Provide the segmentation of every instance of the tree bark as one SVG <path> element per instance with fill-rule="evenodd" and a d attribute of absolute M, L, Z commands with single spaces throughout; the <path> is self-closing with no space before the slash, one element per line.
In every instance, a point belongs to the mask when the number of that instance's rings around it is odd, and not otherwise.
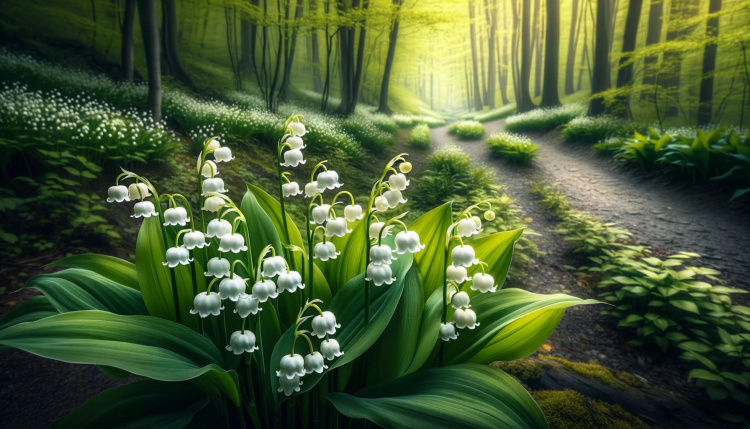
<path fill-rule="evenodd" d="M 702 67 L 702 76 L 697 120 L 699 125 L 707 125 L 711 122 L 713 115 L 713 94 L 714 78 L 713 74 L 715 70 L 717 51 L 717 44 L 709 44 L 704 47 L 704 55 Z M 708 20 L 706 28 L 706 37 L 715 37 L 719 35 L 719 17 L 713 17 Z M 720 11 L 722 7 L 722 0 L 710 0 L 709 7 L 709 15 Z"/>
<path fill-rule="evenodd" d="M 496 43 L 497 19 L 497 0 L 491 0 L 489 3 L 485 0 L 485 8 L 489 8 L 487 12 L 489 15 L 489 26 L 488 49 L 488 67 L 487 82 L 488 82 L 486 103 L 490 109 L 494 109 L 495 105 L 496 81 L 495 77 L 497 72 L 496 69 L 496 51 L 495 47 Z"/>
<path fill-rule="evenodd" d="M 402 4 L 402 0 L 393 0 L 393 4 L 396 9 L 394 13 L 393 21 L 391 27 L 388 50 L 387 52 L 380 94 L 378 111 L 382 113 L 390 113 L 391 111 L 388 105 L 388 98 L 390 77 L 395 56 L 396 42 L 397 42 L 399 27 L 399 18 L 400 8 Z"/>
<path fill-rule="evenodd" d="M 680 85 L 681 80 L 682 62 L 683 54 L 679 52 L 666 51 L 663 56 L 662 66 L 662 71 L 659 76 L 659 82 L 663 88 L 674 95 L 675 103 L 670 103 L 665 113 L 666 116 L 675 116 L 678 114 Z M 669 21 L 674 22 L 694 16 L 697 12 L 700 0 L 683 0 L 681 1 L 672 1 L 670 8 L 670 14 Z M 696 26 L 691 26 L 687 28 L 677 29 L 669 29 L 666 40 L 671 41 L 681 39 L 690 34 Z"/>
<path fill-rule="evenodd" d="M 546 0 L 546 13 L 547 17 L 546 30 L 544 69 L 544 85 L 540 107 L 553 107 L 561 105 L 558 93 L 559 44 L 560 26 L 560 0 Z"/>
<path fill-rule="evenodd" d="M 530 28 L 531 0 L 522 0 L 521 27 L 521 67 L 518 79 L 519 83 L 517 105 L 517 111 L 520 113 L 532 110 L 536 107 L 531 98 L 529 90 L 530 81 L 531 65 L 530 38 Z"/>
<path fill-rule="evenodd" d="M 578 4 L 579 0 L 572 0 L 571 15 L 571 24 L 569 32 L 568 47 L 566 61 L 565 88 L 565 94 L 569 95 L 575 92 L 574 86 L 575 68 L 575 57 L 577 45 L 577 40 L 576 33 L 578 13 Z"/>
<path fill-rule="evenodd" d="M 622 55 L 620 59 L 620 67 L 618 70 L 616 86 L 620 88 L 631 85 L 633 78 L 633 73 L 634 65 L 632 64 L 625 66 L 622 65 L 627 62 L 629 58 L 627 54 L 631 52 L 635 49 L 643 0 L 629 0 L 622 45 Z M 617 97 L 617 105 L 622 111 L 620 112 L 624 118 L 632 119 L 632 115 L 629 104 L 629 96 L 623 95 Z"/>
<path fill-rule="evenodd" d="M 161 121 L 161 74 L 159 44 L 159 33 L 156 0 L 138 0 L 138 11 L 148 71 L 148 87 L 147 110 L 151 112 L 154 120 Z"/>
<path fill-rule="evenodd" d="M 468 4 L 469 6 L 470 28 L 470 40 L 472 56 L 473 78 L 474 109 L 477 111 L 481 111 L 483 109 L 483 105 L 480 87 L 477 53 L 476 38 L 474 4 L 474 0 L 469 0 Z"/>
<path fill-rule="evenodd" d="M 652 45 L 660 42 L 663 23 L 664 0 L 651 0 L 646 46 Z M 658 55 L 651 55 L 644 58 L 644 76 L 642 82 L 643 85 L 654 85 L 656 82 L 656 73 L 654 69 L 658 60 Z M 640 96 L 641 100 L 653 98 L 653 91 L 647 90 L 642 92 Z"/>
<path fill-rule="evenodd" d="M 506 5 L 506 1 L 503 1 L 503 32 L 502 55 L 501 65 L 499 69 L 499 87 L 501 95 L 501 100 L 503 105 L 507 105 L 509 101 L 507 94 L 507 87 L 509 68 L 510 66 L 508 62 L 508 42 L 506 14 L 507 9 Z"/>
<path fill-rule="evenodd" d="M 608 41 L 609 29 L 611 18 L 609 11 L 609 0 L 597 0 L 596 21 L 596 39 L 594 51 L 594 64 L 593 75 L 591 84 L 593 96 L 608 89 L 607 80 L 607 76 L 609 73 L 609 45 Z M 605 106 L 604 99 L 600 97 L 590 99 L 588 116 L 597 116 L 605 113 Z"/>
<path fill-rule="evenodd" d="M 363 20 L 360 30 L 357 52 L 356 64 L 356 68 L 354 73 L 350 106 L 346 114 L 353 114 L 358 103 L 362 80 L 363 70 L 366 35 L 366 22 Z M 362 0 L 362 9 L 367 10 L 369 6 L 369 0 Z"/>
<path fill-rule="evenodd" d="M 123 79 L 129 81 L 133 81 L 134 69 L 134 51 L 133 36 L 136 6 L 136 0 L 126 0 L 123 20 L 123 24 L 121 30 L 122 37 L 121 52 L 121 63 Z"/>
<path fill-rule="evenodd" d="M 533 10 L 534 16 L 532 25 L 531 54 L 535 59 L 534 64 L 535 68 L 534 81 L 534 96 L 537 97 L 541 94 L 542 66 L 541 43 L 541 27 L 539 22 L 542 17 L 542 10 L 540 0 L 535 0 Z"/>
<path fill-rule="evenodd" d="M 282 98 L 283 102 L 288 103 L 290 100 L 290 90 L 293 61 L 295 56 L 298 31 L 296 27 L 292 31 L 291 39 L 289 41 L 289 45 L 285 61 L 284 80 L 283 79 Z M 301 18 L 304 10 L 304 4 L 303 0 L 297 0 L 294 19 L 295 22 Z"/>
<path fill-rule="evenodd" d="M 315 27 L 311 27 L 311 51 L 313 68 L 312 71 L 313 90 L 317 92 L 322 91 L 322 86 L 320 68 L 320 52 L 318 36 L 318 29 Z M 309 13 L 313 16 L 317 15 L 318 7 L 317 0 L 309 0 Z"/>
<path fill-rule="evenodd" d="M 177 24 L 176 5 L 174 0 L 162 0 L 163 22 L 163 32 L 164 38 L 163 43 L 165 56 L 169 66 L 170 73 L 177 79 L 192 87 L 192 82 L 186 70 L 183 65 L 179 54 L 178 39 Z"/>

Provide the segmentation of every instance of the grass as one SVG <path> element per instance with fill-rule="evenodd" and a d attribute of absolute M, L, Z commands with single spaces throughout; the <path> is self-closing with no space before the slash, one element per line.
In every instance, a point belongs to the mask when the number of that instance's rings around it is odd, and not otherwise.
<path fill-rule="evenodd" d="M 420 149 L 428 149 L 431 145 L 430 135 L 429 131 L 429 127 L 425 124 L 421 124 L 414 127 L 410 132 L 408 136 L 408 142 L 410 146 Z"/>
<path fill-rule="evenodd" d="M 562 135 L 568 141 L 577 141 L 592 144 L 603 141 L 613 137 L 624 137 L 632 134 L 637 131 L 643 131 L 647 129 L 647 126 L 613 116 L 607 115 L 595 117 L 582 116 L 575 118 L 563 126 Z"/>
<path fill-rule="evenodd" d="M 577 103 L 571 103 L 559 107 L 543 109 L 537 109 L 508 117 L 505 122 L 504 129 L 511 132 L 526 132 L 533 131 L 542 132 L 551 130 L 568 123 L 578 117 L 585 115 L 587 107 L 583 104 Z"/>
<path fill-rule="evenodd" d="M 407 128 L 411 127 L 415 125 L 423 124 L 428 126 L 429 128 L 433 128 L 445 125 L 445 120 L 441 118 L 438 118 L 430 116 L 421 116 L 398 114 L 396 114 L 391 117 L 394 122 L 401 128 Z"/>
<path fill-rule="evenodd" d="M 516 134 L 504 132 L 498 132 L 490 136 L 486 141 L 491 154 L 504 158 L 514 163 L 525 165 L 530 163 L 532 159 L 536 157 L 539 146 L 535 144 L 527 137 Z"/>
<path fill-rule="evenodd" d="M 510 104 L 477 114 L 472 119 L 478 122 L 484 123 L 496 120 L 502 119 L 514 114 L 516 112 L 516 108 L 515 104 Z"/>
<path fill-rule="evenodd" d="M 484 126 L 478 122 L 474 121 L 461 121 L 451 125 L 449 128 L 449 133 L 457 135 L 460 139 L 465 140 L 477 140 L 484 136 L 485 132 Z"/>

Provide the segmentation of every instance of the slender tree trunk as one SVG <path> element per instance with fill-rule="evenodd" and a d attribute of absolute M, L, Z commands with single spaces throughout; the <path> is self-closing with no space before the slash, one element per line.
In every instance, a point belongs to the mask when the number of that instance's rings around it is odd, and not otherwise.
<path fill-rule="evenodd" d="M 312 26 L 311 31 L 311 40 L 312 70 L 312 74 L 313 88 L 315 92 L 319 92 L 322 90 L 322 86 L 320 68 L 320 52 L 318 36 L 318 28 Z M 309 0 L 309 14 L 314 18 L 318 12 L 318 5 L 317 0 Z"/>
<path fill-rule="evenodd" d="M 470 112 L 471 110 L 472 101 L 471 92 L 471 88 L 469 79 L 468 66 L 468 61 L 465 55 L 464 57 L 464 70 L 465 74 L 466 96 L 467 108 Z"/>
<path fill-rule="evenodd" d="M 499 77 L 499 87 L 501 95 L 501 100 L 503 105 L 507 105 L 509 102 L 507 91 L 508 74 L 510 65 L 508 61 L 508 34 L 506 16 L 507 9 L 506 5 L 506 1 L 502 1 L 503 7 L 503 12 L 502 16 L 503 24 L 503 32 L 502 55 L 498 52 L 497 57 L 501 59 L 501 64 L 499 67 L 498 79 Z M 500 45 L 498 44 L 498 50 Z"/>
<path fill-rule="evenodd" d="M 638 30 L 643 0 L 629 0 L 622 45 L 622 55 L 620 59 L 620 67 L 618 71 L 616 84 L 618 89 L 632 84 L 634 64 L 630 64 L 626 66 L 623 66 L 629 59 L 628 53 L 632 52 L 635 48 L 637 40 Z M 617 97 L 617 105 L 621 112 L 624 118 L 632 119 L 632 115 L 629 104 L 629 96 L 621 95 Z"/>
<path fill-rule="evenodd" d="M 487 79 L 488 83 L 486 104 L 488 105 L 490 109 L 494 109 L 496 103 L 495 99 L 496 87 L 496 81 L 495 77 L 497 72 L 496 67 L 496 50 L 497 14 L 497 0 L 491 0 L 489 3 L 489 11 L 488 9 L 489 19 L 488 56 L 488 75 Z M 485 1 L 485 7 L 488 8 L 488 3 Z"/>
<path fill-rule="evenodd" d="M 665 113 L 666 116 L 677 116 L 679 109 L 679 99 L 683 54 L 679 52 L 674 52 L 666 51 L 663 56 L 663 62 L 666 70 L 661 73 L 659 82 L 669 95 L 676 102 L 670 103 Z M 670 7 L 670 13 L 669 22 L 677 22 L 694 16 L 697 12 L 700 0 L 683 0 L 681 1 L 673 1 Z M 676 29 L 670 28 L 667 34 L 666 40 L 669 41 L 679 40 L 690 34 L 696 26 Z"/>
<path fill-rule="evenodd" d="M 706 125 L 711 122 L 713 115 L 713 98 L 714 74 L 716 62 L 717 48 L 717 44 L 712 44 L 704 46 L 704 55 L 702 67 L 702 77 L 700 89 L 700 95 L 698 111 L 698 125 Z M 719 35 L 719 18 L 715 17 L 708 20 L 706 28 L 706 37 L 715 37 Z M 710 0 L 709 7 L 709 15 L 720 11 L 722 7 L 722 0 Z"/>
<path fill-rule="evenodd" d="M 289 46 L 285 62 L 284 78 L 283 82 L 282 99 L 286 104 L 290 101 L 290 94 L 291 78 L 293 62 L 296 50 L 296 46 L 298 33 L 296 26 L 292 31 L 291 39 L 289 41 Z M 302 16 L 304 9 L 304 0 L 297 0 L 295 12 L 294 21 L 297 22 Z"/>
<path fill-rule="evenodd" d="M 483 104 L 481 95 L 479 75 L 477 55 L 476 36 L 475 24 L 474 20 L 475 18 L 474 7 L 474 0 L 469 0 L 470 34 L 470 40 L 472 55 L 473 79 L 474 106 L 475 110 L 480 111 L 483 109 Z"/>
<path fill-rule="evenodd" d="M 192 87 L 192 82 L 186 70 L 183 65 L 179 54 L 178 39 L 177 23 L 176 4 L 174 0 L 162 0 L 163 22 L 163 32 L 164 38 L 163 43 L 166 59 L 169 64 L 170 73 L 177 79 Z"/>
<path fill-rule="evenodd" d="M 138 0 L 138 11 L 148 71 L 148 87 L 147 110 L 151 112 L 154 120 L 161 121 L 161 77 L 159 43 L 159 33 L 156 0 Z"/>
<path fill-rule="evenodd" d="M 582 21 L 584 32 L 584 43 L 582 49 L 581 58 L 579 68 L 580 68 L 577 85 L 576 91 L 581 91 L 582 89 L 584 69 L 585 64 L 589 70 L 589 78 L 591 78 L 590 69 L 590 65 L 588 57 L 588 43 L 587 26 L 587 22 L 585 10 L 585 5 L 582 14 Z"/>
<path fill-rule="evenodd" d="M 240 63 L 243 69 L 251 69 L 253 60 L 252 49 L 252 45 L 251 47 L 252 40 L 251 36 L 253 24 L 248 20 L 244 18 L 241 18 L 240 28 L 241 50 L 241 58 Z"/>
<path fill-rule="evenodd" d="M 535 68 L 534 79 L 534 96 L 537 97 L 541 95 L 542 68 L 542 45 L 541 41 L 542 33 L 540 22 L 542 18 L 542 7 L 539 0 L 535 0 L 533 12 L 534 17 L 532 25 L 531 54 L 533 58 L 535 58 L 534 64 Z"/>
<path fill-rule="evenodd" d="M 519 97 L 517 101 L 517 111 L 520 113 L 534 109 L 536 107 L 531 98 L 529 90 L 531 69 L 532 54 L 530 50 L 530 30 L 531 0 L 522 0 L 521 27 L 521 67 L 519 77 L 519 90 L 518 88 Z"/>
<path fill-rule="evenodd" d="M 558 92 L 559 45 L 560 27 L 560 0 L 546 0 L 546 12 L 547 18 L 546 31 L 544 69 L 544 87 L 540 107 L 552 107 L 561 105 Z"/>
<path fill-rule="evenodd" d="M 565 94 L 569 95 L 575 92 L 574 86 L 575 66 L 575 59 L 577 40 L 576 33 L 578 13 L 578 6 L 579 0 L 572 0 L 571 13 L 571 23 L 569 31 L 568 47 L 566 61 L 565 88 Z"/>
<path fill-rule="evenodd" d="M 393 4 L 396 9 L 394 13 L 393 21 L 391 27 L 389 43 L 381 86 L 378 111 L 384 113 L 389 113 L 391 112 L 388 106 L 388 98 L 390 77 L 395 56 L 395 52 L 398 35 L 400 15 L 400 8 L 402 4 L 402 0 L 393 0 Z"/>
<path fill-rule="evenodd" d="M 663 23 L 664 0 L 651 0 L 649 15 L 649 19 L 646 46 L 652 45 L 660 42 Z M 656 84 L 656 65 L 658 61 L 658 55 L 651 55 L 644 58 L 644 76 L 642 82 L 643 85 L 652 85 Z M 642 91 L 640 96 L 641 100 L 653 98 L 653 91 L 649 89 Z"/>
<path fill-rule="evenodd" d="M 363 72 L 364 57 L 366 37 L 366 21 L 363 21 L 360 30 L 357 52 L 356 65 L 355 73 L 354 71 L 352 94 L 350 107 L 346 114 L 353 114 L 358 103 L 362 80 Z M 369 6 L 369 0 L 362 0 L 362 9 L 367 10 Z"/>
<path fill-rule="evenodd" d="M 607 76 L 609 73 L 609 47 L 608 40 L 610 19 L 609 6 L 609 0 L 597 0 L 596 21 L 596 40 L 594 54 L 594 65 L 592 81 L 592 96 L 608 89 L 607 80 Z M 600 97 L 590 99 L 588 116 L 597 116 L 605 113 L 605 106 L 604 99 Z"/>
<path fill-rule="evenodd" d="M 136 6 L 136 0 L 125 0 L 125 7 L 121 32 L 122 36 L 121 53 L 121 62 L 123 78 L 128 81 L 132 81 L 134 73 L 134 51 L 133 36 Z"/>

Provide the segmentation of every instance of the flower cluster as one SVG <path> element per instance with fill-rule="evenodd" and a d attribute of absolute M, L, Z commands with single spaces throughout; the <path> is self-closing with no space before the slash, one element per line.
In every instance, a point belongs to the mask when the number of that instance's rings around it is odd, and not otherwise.
<path fill-rule="evenodd" d="M 440 327 L 439 334 L 440 338 L 445 341 L 457 339 L 458 335 L 456 328 L 461 329 L 465 328 L 472 329 L 479 325 L 475 311 L 470 308 L 470 295 L 461 289 L 465 282 L 471 282 L 470 290 L 480 293 L 495 292 L 497 288 L 493 276 L 485 272 L 486 263 L 478 260 L 472 246 L 464 244 L 462 239 L 471 237 L 479 233 L 482 228 L 482 220 L 477 216 L 472 216 L 471 211 L 479 205 L 470 207 L 458 216 L 458 220 L 449 227 L 447 234 L 446 249 L 450 249 L 451 243 L 458 241 L 460 245 L 454 246 L 450 252 L 451 265 L 446 259 L 444 294 L 444 307 L 447 307 L 447 300 L 454 309 L 452 321 L 447 322 L 447 308 L 443 308 L 443 320 Z M 490 221 L 494 219 L 495 215 L 490 205 L 486 203 L 490 207 L 484 214 L 485 220 Z M 469 277 L 467 269 L 477 265 L 482 270 Z M 450 285 L 454 290 L 448 291 Z"/>

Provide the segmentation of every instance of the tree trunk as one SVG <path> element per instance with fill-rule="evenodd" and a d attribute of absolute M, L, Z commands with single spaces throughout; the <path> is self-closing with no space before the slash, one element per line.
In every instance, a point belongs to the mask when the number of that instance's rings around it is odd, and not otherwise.
<path fill-rule="evenodd" d="M 578 13 L 578 4 L 579 0 L 572 0 L 571 15 L 571 24 L 569 32 L 568 47 L 566 62 L 565 87 L 565 94 L 569 95 L 575 92 L 574 86 L 575 66 L 575 55 L 577 46 L 577 36 L 576 32 Z"/>
<path fill-rule="evenodd" d="M 629 0 L 622 45 L 622 55 L 620 59 L 620 67 L 618 71 L 616 84 L 618 89 L 632 84 L 634 64 L 630 64 L 626 66 L 622 65 L 630 59 L 627 54 L 631 52 L 635 49 L 643 0 Z M 632 115 L 629 104 L 629 96 L 623 95 L 617 96 L 617 107 L 623 111 L 620 112 L 625 118 L 632 119 Z"/>
<path fill-rule="evenodd" d="M 609 0 L 597 0 L 596 21 L 596 41 L 594 51 L 594 64 L 593 75 L 591 84 L 592 90 L 592 96 L 608 89 L 607 80 L 607 76 L 609 73 L 609 45 L 608 40 L 610 19 L 609 6 Z M 597 97 L 590 100 L 588 114 L 590 116 L 597 116 L 605 113 L 605 105 L 603 97 Z"/>
<path fill-rule="evenodd" d="M 531 0 L 522 0 L 521 27 L 521 67 L 518 79 L 519 83 L 517 106 L 517 111 L 520 113 L 532 110 L 536 107 L 531 98 L 529 90 L 531 69 L 530 34 L 530 30 Z"/>
<path fill-rule="evenodd" d="M 464 69 L 465 73 L 466 93 L 467 110 L 471 111 L 472 104 L 471 89 L 469 78 L 468 67 L 468 61 L 465 55 L 464 57 Z"/>
<path fill-rule="evenodd" d="M 252 49 L 252 39 L 251 34 L 253 30 L 253 24 L 249 20 L 242 18 L 240 25 L 241 53 L 241 58 L 240 63 L 243 68 L 247 70 L 251 69 L 253 60 Z"/>
<path fill-rule="evenodd" d="M 133 36 L 136 6 L 136 0 L 126 0 L 122 27 L 121 32 L 122 36 L 121 57 L 121 62 L 123 78 L 128 81 L 132 81 L 134 73 L 134 51 Z"/>
<path fill-rule="evenodd" d="M 659 43 L 661 39 L 661 35 L 663 23 L 664 0 L 651 0 L 646 46 Z M 651 55 L 644 58 L 644 76 L 642 82 L 643 85 L 654 85 L 656 82 L 656 75 L 655 68 L 658 61 L 658 55 Z M 653 97 L 653 91 L 649 89 L 645 89 L 640 95 L 641 101 Z"/>
<path fill-rule="evenodd" d="M 503 8 L 503 36 L 501 64 L 499 76 L 499 87 L 501 95 L 501 100 L 503 105 L 507 105 L 509 102 L 507 95 L 507 87 L 509 68 L 510 66 L 508 60 L 508 43 L 506 13 L 506 2 L 502 0 Z"/>
<path fill-rule="evenodd" d="M 674 96 L 675 103 L 670 103 L 665 113 L 666 116 L 677 116 L 679 109 L 679 97 L 683 54 L 680 52 L 672 52 L 668 51 L 663 54 L 662 71 L 659 76 L 659 82 L 669 95 L 671 91 L 670 99 Z M 689 18 L 696 14 L 700 0 L 683 0 L 681 1 L 673 1 L 670 6 L 670 13 L 669 22 L 675 22 Z M 687 28 L 675 29 L 669 29 L 666 39 L 668 42 L 682 39 L 693 31 L 696 26 L 691 26 Z"/>
<path fill-rule="evenodd" d="M 546 0 L 546 16 L 547 14 L 544 66 L 544 87 L 540 107 L 552 107 L 561 105 L 558 93 L 559 44 L 560 26 L 560 0 Z"/>
<path fill-rule="evenodd" d="M 178 44 L 176 5 L 174 0 L 162 0 L 163 22 L 163 30 L 164 38 L 163 42 L 166 59 L 169 65 L 169 70 L 174 77 L 192 87 L 192 82 L 180 59 Z"/>
<path fill-rule="evenodd" d="M 296 50 L 296 46 L 298 31 L 296 27 L 295 27 L 292 33 L 285 61 L 284 80 L 283 79 L 282 98 L 283 102 L 288 103 L 290 100 L 290 92 L 291 78 L 293 62 Z M 294 19 L 295 22 L 301 18 L 304 10 L 304 4 L 303 0 L 297 0 Z"/>
<path fill-rule="evenodd" d="M 480 85 L 477 56 L 476 35 L 474 17 L 475 19 L 474 6 L 474 0 L 469 0 L 468 4 L 469 6 L 470 28 L 470 40 L 472 55 L 473 79 L 474 107 L 476 111 L 481 111 L 483 108 L 483 104 L 481 94 Z"/>
<path fill-rule="evenodd" d="M 496 51 L 495 46 L 496 42 L 497 18 L 497 0 L 491 0 L 489 4 L 489 19 L 490 23 L 489 27 L 488 48 L 488 68 L 487 81 L 488 83 L 486 103 L 490 109 L 495 109 L 495 104 L 496 82 L 495 76 L 497 72 L 496 69 Z M 488 7 L 488 3 L 485 1 L 485 7 Z"/>
<path fill-rule="evenodd" d="M 707 125 L 711 122 L 713 115 L 713 94 L 714 78 L 713 74 L 715 70 L 717 50 L 717 44 L 709 44 L 704 47 L 704 55 L 702 67 L 702 79 L 700 89 L 700 95 L 698 111 L 698 125 Z M 715 37 L 719 35 L 719 17 L 715 17 L 708 20 L 706 28 L 706 37 Z M 720 11 L 722 7 L 722 0 L 710 0 L 709 7 L 709 15 Z"/>
<path fill-rule="evenodd" d="M 159 42 L 159 32 L 157 14 L 156 0 L 138 0 L 138 11 L 148 71 L 148 87 L 147 110 L 151 112 L 154 120 L 161 121 L 161 76 Z"/>
<path fill-rule="evenodd" d="M 542 62 L 541 45 L 541 26 L 539 22 L 542 17 L 542 8 L 539 0 L 535 0 L 533 12 L 534 16 L 532 26 L 533 31 L 531 43 L 531 51 L 532 57 L 535 57 L 534 66 L 535 66 L 534 81 L 534 96 L 537 97 L 541 95 Z"/>
<path fill-rule="evenodd" d="M 394 15 L 390 33 L 389 43 L 381 86 L 378 111 L 382 113 L 390 113 L 391 111 L 388 105 L 388 98 L 390 77 L 395 56 L 395 52 L 398 35 L 399 25 L 399 16 L 402 0 L 393 0 L 393 4 L 396 8 Z"/>
<path fill-rule="evenodd" d="M 364 20 L 360 29 L 357 52 L 356 64 L 356 68 L 354 73 L 350 107 L 346 114 L 353 114 L 358 103 L 362 80 L 363 70 L 366 35 L 366 23 Z M 362 9 L 367 10 L 369 6 L 369 0 L 362 0 Z"/>
<path fill-rule="evenodd" d="M 313 68 L 312 69 L 313 90 L 317 92 L 322 92 L 322 86 L 320 70 L 320 51 L 318 37 L 318 29 L 315 27 L 311 27 L 311 51 Z M 318 7 L 317 0 L 309 0 L 309 14 L 314 17 L 317 15 Z"/>

